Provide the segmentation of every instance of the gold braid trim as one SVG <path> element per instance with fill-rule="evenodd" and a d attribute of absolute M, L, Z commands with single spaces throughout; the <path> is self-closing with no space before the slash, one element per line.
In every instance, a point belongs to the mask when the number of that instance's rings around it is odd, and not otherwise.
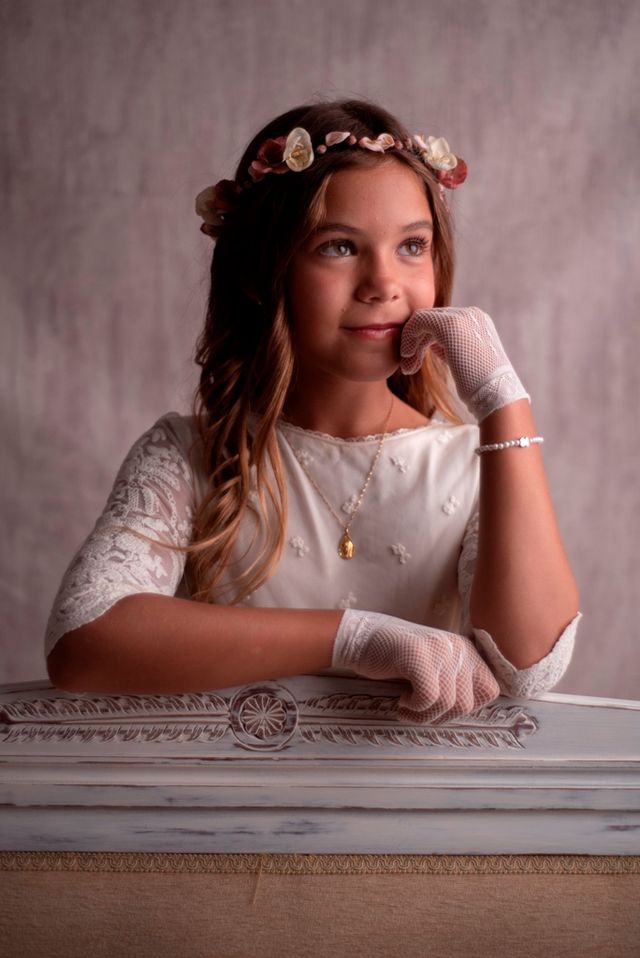
<path fill-rule="evenodd" d="M 539 874 L 599 875 L 606 874 L 640 874 L 640 856 L 592 855 L 438 855 L 316 854 L 271 854 L 104 852 L 0 852 L 0 871 L 57 871 L 131 873 L 242 874 L 321 875 L 414 874 L 452 875 Z"/>

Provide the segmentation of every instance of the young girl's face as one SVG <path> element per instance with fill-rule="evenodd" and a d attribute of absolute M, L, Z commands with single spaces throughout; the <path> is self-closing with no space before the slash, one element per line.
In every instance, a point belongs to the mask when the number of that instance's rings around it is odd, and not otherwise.
<path fill-rule="evenodd" d="M 322 374 L 357 381 L 374 381 L 388 378 L 399 366 L 399 343 L 401 328 L 415 310 L 433 306 L 435 296 L 432 254 L 432 216 L 423 183 L 409 167 L 388 157 L 372 168 L 347 168 L 334 174 L 326 191 L 326 213 L 319 226 L 294 254 L 288 277 L 288 301 L 297 363 L 305 375 Z"/>

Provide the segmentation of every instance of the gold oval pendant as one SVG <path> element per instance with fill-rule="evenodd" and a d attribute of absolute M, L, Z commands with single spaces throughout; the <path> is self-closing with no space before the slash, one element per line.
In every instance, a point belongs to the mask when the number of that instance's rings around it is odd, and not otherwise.
<path fill-rule="evenodd" d="M 338 554 L 342 559 L 349 560 L 353 558 L 355 551 L 355 546 L 347 531 L 345 531 L 340 540 L 338 546 Z"/>

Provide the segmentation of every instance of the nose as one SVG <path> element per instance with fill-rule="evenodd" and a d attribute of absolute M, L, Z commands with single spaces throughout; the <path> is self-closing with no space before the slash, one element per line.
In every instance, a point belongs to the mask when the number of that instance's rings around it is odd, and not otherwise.
<path fill-rule="evenodd" d="M 356 297 L 360 302 L 373 304 L 391 302 L 400 298 L 401 292 L 400 284 L 393 264 L 388 257 L 381 253 L 372 253 L 361 258 L 361 268 L 356 291 Z"/>

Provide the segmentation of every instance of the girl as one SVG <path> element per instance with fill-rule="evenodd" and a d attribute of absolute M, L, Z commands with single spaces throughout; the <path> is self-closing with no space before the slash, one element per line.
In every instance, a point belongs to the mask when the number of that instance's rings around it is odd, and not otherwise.
<path fill-rule="evenodd" d="M 208 311 L 195 356 L 201 372 L 190 418 L 168 412 L 136 441 L 121 468 L 103 514 L 66 571 L 49 620 L 46 638 L 50 679 L 63 689 L 155 693 L 207 690 L 308 672 L 402 679 L 410 683 L 399 702 L 402 719 L 430 722 L 469 713 L 502 692 L 525 696 L 552 686 L 567 668 L 579 615 L 576 585 L 560 540 L 548 492 L 530 402 L 486 313 L 475 307 L 450 307 L 454 262 L 451 220 L 446 196 L 465 180 L 466 166 L 443 139 L 412 135 L 389 113 L 364 101 L 343 101 L 302 106 L 272 120 L 250 143 L 233 178 L 203 191 L 196 201 L 204 232 L 215 240 Z M 455 413 L 448 375 L 477 423 L 463 423 Z"/>

